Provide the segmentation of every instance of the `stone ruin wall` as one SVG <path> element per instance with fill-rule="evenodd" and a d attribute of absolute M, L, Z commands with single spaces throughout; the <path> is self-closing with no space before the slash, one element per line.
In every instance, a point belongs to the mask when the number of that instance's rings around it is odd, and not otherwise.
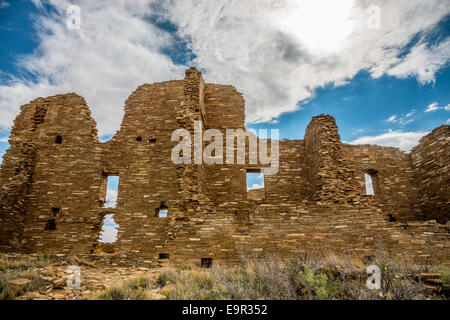
<path fill-rule="evenodd" d="M 448 221 L 450 209 L 450 147 L 450 126 L 444 125 L 435 129 L 428 135 L 421 139 L 420 144 L 414 148 L 411 153 L 411 159 L 415 169 L 415 179 L 414 183 L 418 190 L 417 194 L 418 204 L 424 216 L 430 219 L 434 219 L 443 223 Z"/>
<path fill-rule="evenodd" d="M 341 143 L 336 124 L 332 117 L 323 115 L 313 118 L 306 131 L 304 140 L 280 140 L 280 168 L 277 174 L 265 177 L 265 190 L 246 191 L 246 170 L 262 166 L 228 165 L 174 165 L 170 159 L 172 147 L 177 143 L 171 141 L 171 132 L 183 126 L 192 132 L 193 120 L 202 120 L 204 129 L 244 129 L 244 99 L 233 86 L 205 84 L 200 73 L 194 69 L 189 69 L 184 80 L 142 85 L 127 99 L 121 128 L 111 140 L 105 143 L 98 142 L 96 125 L 83 98 L 75 94 L 69 94 L 37 99 L 23 106 L 11 132 L 10 147 L 4 156 L 0 176 L 0 249 L 61 254 L 89 255 L 96 259 L 123 264 L 137 263 L 153 265 L 166 262 L 159 258 L 161 253 L 170 255 L 169 261 L 174 264 L 199 263 L 201 258 L 209 258 L 226 263 L 238 263 L 240 249 L 257 253 L 285 255 L 313 251 L 330 251 L 363 257 L 382 247 L 394 254 L 406 253 L 420 259 L 436 255 L 441 262 L 449 263 L 449 226 L 426 220 L 436 219 L 445 223 L 449 215 L 449 126 L 442 126 L 428 136 L 409 155 L 391 147 L 353 146 Z M 119 226 L 118 240 L 112 245 L 105 246 L 98 243 L 103 217 L 111 212 Z M 104 208 L 107 175 L 118 175 L 120 179 L 116 208 Z M 365 196 L 364 173 L 371 173 L 374 178 L 375 196 Z M 159 218 L 156 211 L 161 207 L 169 208 L 168 218 Z M 46 228 L 53 219 L 54 231 Z M 62 138 L 61 143 L 55 143 L 58 136 Z"/>

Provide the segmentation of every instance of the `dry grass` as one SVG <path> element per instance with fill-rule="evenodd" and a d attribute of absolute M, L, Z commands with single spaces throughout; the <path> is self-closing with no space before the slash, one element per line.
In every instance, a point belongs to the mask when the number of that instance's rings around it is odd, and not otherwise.
<path fill-rule="evenodd" d="M 44 267 L 52 263 L 51 257 L 40 254 L 36 256 L 31 256 L 24 258 L 16 258 L 8 257 L 4 255 L 0 255 L 0 300 L 10 299 L 14 299 L 22 295 L 26 292 L 36 291 L 45 286 L 50 282 L 43 280 L 35 269 L 38 268 Z M 11 281 L 19 278 L 31 280 L 30 282 L 24 285 L 19 286 L 11 283 Z"/>
<path fill-rule="evenodd" d="M 44 267 L 52 263 L 52 260 L 50 256 L 42 254 L 38 254 L 35 256 L 31 256 L 14 258 L 10 256 L 0 255 L 0 272 L 9 271 L 22 271 L 26 270 L 30 268 L 37 268 Z"/>
<path fill-rule="evenodd" d="M 151 287 L 151 283 L 149 279 L 145 277 L 138 277 L 125 281 L 123 285 L 106 289 L 98 297 L 98 299 L 103 300 L 145 300 L 149 298 L 148 291 Z"/>
<path fill-rule="evenodd" d="M 447 299 L 450 288 L 450 269 L 443 269 L 429 264 L 421 265 L 414 264 L 406 258 L 391 259 L 381 251 L 364 261 L 332 254 L 310 255 L 299 255 L 288 258 L 247 256 L 242 253 L 240 266 L 228 267 L 214 264 L 211 269 L 202 269 L 190 267 L 166 269 L 156 276 L 141 276 L 126 280 L 122 284 L 105 290 L 95 297 L 99 299 L 120 300 L 162 299 L 161 293 L 169 299 L 181 299 L 208 300 L 213 299 L 230 300 L 267 299 L 299 300 L 348 299 L 356 300 L 375 299 L 409 300 L 414 299 Z M 53 261 L 45 255 L 30 256 L 10 256 L 0 255 L 0 299 L 14 299 L 28 292 L 38 291 L 50 285 L 45 269 Z M 382 290 L 368 290 L 366 284 L 366 266 L 376 264 L 382 272 Z M 440 273 L 440 284 L 431 291 L 429 283 L 425 283 L 421 277 L 424 272 Z M 18 285 L 10 282 L 20 278 L 29 280 L 26 284 Z"/>
<path fill-rule="evenodd" d="M 412 264 L 406 259 L 398 260 L 390 260 L 385 254 L 378 254 L 369 262 L 378 266 L 382 272 L 382 290 L 371 290 L 367 288 L 366 281 L 368 277 L 365 270 L 365 265 L 360 261 L 353 261 L 352 259 L 327 255 L 320 258 L 303 255 L 285 259 L 274 257 L 242 259 L 242 264 L 238 267 L 223 267 L 216 264 L 209 270 L 168 270 L 161 273 L 155 283 L 162 288 L 162 292 L 170 299 L 197 299 L 204 300 L 213 299 L 252 300 L 257 299 L 310 300 L 368 300 L 380 299 L 389 300 L 440 299 L 445 299 L 448 291 L 448 285 L 443 284 L 443 289 L 439 293 L 433 292 L 421 281 L 420 274 L 430 266 L 419 266 Z M 442 270 L 442 281 L 448 283 L 450 276 L 449 271 Z"/>

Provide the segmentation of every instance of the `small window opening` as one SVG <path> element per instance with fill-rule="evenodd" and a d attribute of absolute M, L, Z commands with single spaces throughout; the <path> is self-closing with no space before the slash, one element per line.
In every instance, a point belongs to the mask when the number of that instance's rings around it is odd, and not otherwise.
<path fill-rule="evenodd" d="M 142 142 L 142 137 L 138 136 L 136 139 L 136 141 L 140 142 L 141 140 Z"/>
<path fill-rule="evenodd" d="M 106 201 L 105 199 L 104 207 L 107 208 L 115 208 L 117 203 L 118 190 L 119 180 L 119 176 L 107 176 Z"/>
<path fill-rule="evenodd" d="M 56 207 L 53 207 L 52 209 L 52 213 L 54 217 L 57 217 L 60 211 L 60 208 Z"/>
<path fill-rule="evenodd" d="M 211 268 L 212 266 L 213 259 L 211 258 L 201 258 L 201 267 L 204 268 Z"/>
<path fill-rule="evenodd" d="M 159 208 L 156 209 L 156 216 L 160 218 L 167 218 L 168 214 L 168 209 L 166 205 L 162 202 Z"/>
<path fill-rule="evenodd" d="M 261 171 L 260 169 L 247 169 L 246 178 L 247 191 L 259 189 L 264 189 L 264 175 Z"/>
<path fill-rule="evenodd" d="M 55 219 L 49 219 L 46 224 L 45 226 L 45 230 L 56 230 L 56 224 Z"/>
<path fill-rule="evenodd" d="M 151 138 L 153 139 L 149 139 L 149 143 L 156 143 L 157 139 L 155 138 Z"/>
<path fill-rule="evenodd" d="M 159 259 L 169 259 L 169 254 L 165 253 L 159 253 Z"/>
<path fill-rule="evenodd" d="M 375 195 L 373 184 L 372 176 L 371 175 L 366 173 L 365 175 L 365 179 L 366 195 Z"/>
<path fill-rule="evenodd" d="M 56 135 L 55 142 L 57 144 L 62 144 L 62 136 L 58 135 L 57 137 Z"/>
<path fill-rule="evenodd" d="M 396 218 L 391 214 L 388 214 L 389 220 L 389 222 L 397 222 Z"/>
<path fill-rule="evenodd" d="M 199 112 L 200 110 L 199 109 L 195 109 L 195 112 Z"/>
<path fill-rule="evenodd" d="M 99 242 L 102 243 L 113 243 L 117 241 L 117 238 L 119 226 L 114 220 L 114 214 L 106 214 L 104 218 L 101 232 Z"/>

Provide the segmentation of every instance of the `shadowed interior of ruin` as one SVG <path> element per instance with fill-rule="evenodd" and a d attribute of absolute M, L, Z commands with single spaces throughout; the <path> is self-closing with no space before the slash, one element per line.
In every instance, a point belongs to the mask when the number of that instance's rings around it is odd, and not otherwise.
<path fill-rule="evenodd" d="M 178 143 L 170 140 L 173 130 L 184 128 L 193 133 L 195 121 L 202 121 L 203 130 L 213 128 L 225 133 L 226 129 L 245 129 L 244 98 L 233 86 L 204 83 L 200 72 L 193 68 L 187 70 L 185 79 L 138 86 L 127 100 L 121 128 L 110 141 L 102 143 L 98 141 L 96 125 L 83 98 L 73 93 L 36 99 L 23 106 L 14 123 L 9 141 L 10 147 L 4 156 L 0 174 L 0 250 L 90 255 L 116 263 L 130 263 L 154 265 L 164 262 L 210 266 L 212 262 L 238 263 L 240 248 L 262 255 L 271 254 L 286 255 L 315 250 L 367 256 L 380 246 L 393 254 L 407 254 L 420 260 L 435 255 L 446 263 L 449 256 L 449 242 L 450 126 L 444 124 L 429 134 L 408 154 L 394 148 L 369 145 L 348 145 L 341 142 L 335 119 L 327 114 L 314 117 L 306 129 L 304 140 L 279 140 L 279 173 L 264 176 L 264 189 L 246 190 L 246 173 L 260 173 L 265 164 L 174 164 L 171 160 L 171 150 Z M 99 242 L 104 218 L 111 214 L 118 227 L 117 239 L 112 243 Z M 107 182 L 112 175 L 118 177 L 117 201 L 113 205 L 107 205 Z"/>

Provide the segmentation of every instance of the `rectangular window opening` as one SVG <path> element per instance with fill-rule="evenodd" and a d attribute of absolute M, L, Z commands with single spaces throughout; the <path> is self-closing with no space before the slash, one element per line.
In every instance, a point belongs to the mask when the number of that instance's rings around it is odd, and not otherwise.
<path fill-rule="evenodd" d="M 204 268 L 211 268 L 212 266 L 213 259 L 211 258 L 201 258 L 201 267 Z"/>
<path fill-rule="evenodd" d="M 246 177 L 246 181 L 247 191 L 253 190 L 264 189 L 264 175 L 261 171 L 261 169 L 247 169 Z"/>
<path fill-rule="evenodd" d="M 371 175 L 366 173 L 365 175 L 365 179 L 366 195 L 371 195 L 371 196 L 375 195 L 374 189 L 372 176 Z"/>
<path fill-rule="evenodd" d="M 164 201 L 162 201 L 160 205 L 156 210 L 156 216 L 160 218 L 167 218 L 168 216 L 168 207 L 166 206 Z"/>
<path fill-rule="evenodd" d="M 159 218 L 167 218 L 168 212 L 168 210 L 166 209 L 158 209 L 158 214 Z"/>
<path fill-rule="evenodd" d="M 169 254 L 165 253 L 159 253 L 159 259 L 169 259 Z"/>
<path fill-rule="evenodd" d="M 100 234 L 99 242 L 102 243 L 113 243 L 117 241 L 117 238 L 119 226 L 114 220 L 114 214 L 106 214 L 104 218 L 101 231 Z"/>
<path fill-rule="evenodd" d="M 109 175 L 107 176 L 106 197 L 104 205 L 104 208 L 115 208 L 117 204 L 118 189 L 119 181 L 119 176 L 115 175 Z"/>

